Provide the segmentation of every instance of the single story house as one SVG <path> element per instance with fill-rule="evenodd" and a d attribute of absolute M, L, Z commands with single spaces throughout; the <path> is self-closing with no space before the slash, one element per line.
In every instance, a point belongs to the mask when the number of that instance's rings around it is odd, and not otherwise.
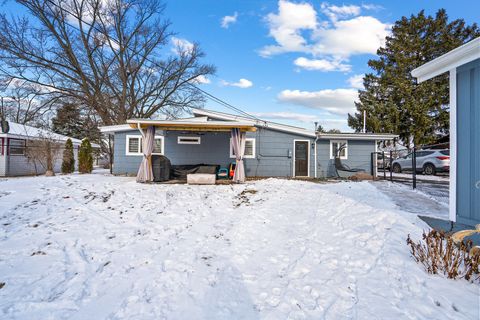
<path fill-rule="evenodd" d="M 450 94 L 450 180 L 449 217 L 451 221 L 471 225 L 480 224 L 480 37 L 469 42 L 413 70 L 411 75 L 421 82 L 426 81 L 446 72 L 449 72 Z"/>
<path fill-rule="evenodd" d="M 114 155 L 113 174 L 137 175 L 142 159 L 142 134 L 137 128 L 145 128 L 152 126 L 156 127 L 154 154 L 166 155 L 173 165 L 214 164 L 226 167 L 236 160 L 231 141 L 231 130 L 237 128 L 246 133 L 245 150 L 243 158 L 246 177 L 308 177 L 312 178 L 331 177 L 336 175 L 334 164 L 334 150 L 340 145 L 345 146 L 340 155 L 342 163 L 354 168 L 361 168 L 370 174 L 372 165 L 372 153 L 377 151 L 377 142 L 385 140 L 391 140 L 399 136 L 393 134 L 349 133 L 332 134 L 328 133 L 320 133 L 302 128 L 204 109 L 193 109 L 193 117 L 179 120 L 160 120 L 134 119 L 128 120 L 127 124 L 101 127 L 101 132 L 114 135 Z"/>
<path fill-rule="evenodd" d="M 0 177 L 35 175 L 45 173 L 45 169 L 36 161 L 28 156 L 29 141 L 33 141 L 42 137 L 48 137 L 57 141 L 63 144 L 69 137 L 51 132 L 51 131 L 17 123 L 12 122 L 8 122 L 9 132 L 4 132 L 0 129 Z M 77 158 L 78 150 L 82 141 L 71 137 L 74 147 L 74 151 L 75 163 L 78 164 Z M 60 172 L 62 159 L 61 154 L 55 163 L 54 168 L 55 172 Z M 99 148 L 100 145 L 92 144 L 92 148 Z"/>

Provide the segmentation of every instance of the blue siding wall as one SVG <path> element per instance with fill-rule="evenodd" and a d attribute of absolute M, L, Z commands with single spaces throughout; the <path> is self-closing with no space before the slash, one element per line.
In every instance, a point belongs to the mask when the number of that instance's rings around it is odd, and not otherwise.
<path fill-rule="evenodd" d="M 256 138 L 256 159 L 245 159 L 246 176 L 274 176 L 291 177 L 293 170 L 293 143 L 295 139 L 310 141 L 310 177 L 314 175 L 314 153 L 311 144 L 315 139 L 302 136 L 264 129 L 260 129 L 256 132 L 247 132 L 247 138 Z M 165 154 L 174 165 L 185 164 L 197 164 L 201 163 L 212 164 L 218 164 L 226 167 L 235 158 L 230 158 L 230 133 L 220 132 L 206 132 L 201 134 L 201 145 L 186 145 L 178 144 L 177 140 L 178 136 L 184 136 L 193 135 L 172 131 L 157 132 L 157 135 L 165 135 Z M 136 155 L 126 155 L 126 135 L 140 135 L 137 130 L 123 132 L 116 132 L 114 138 L 114 162 L 113 173 L 118 174 L 136 174 L 142 158 Z"/>
<path fill-rule="evenodd" d="M 341 159 L 342 163 L 347 165 L 352 168 L 357 168 L 364 169 L 367 173 L 371 174 L 371 153 L 375 151 L 375 141 L 369 140 L 348 140 L 348 159 Z M 334 165 L 334 160 L 330 158 L 330 140 L 319 140 L 317 145 L 318 173 L 317 173 L 319 177 L 334 177 L 336 173 Z"/>
<path fill-rule="evenodd" d="M 256 131 L 247 133 L 247 137 L 256 138 L 256 159 L 245 159 L 247 176 L 280 177 L 289 177 L 293 176 L 293 156 L 294 140 L 305 140 L 309 141 L 310 162 L 310 177 L 314 177 L 314 150 L 312 146 L 315 138 L 304 137 L 304 136 L 287 133 L 261 128 Z"/>
<path fill-rule="evenodd" d="M 457 222 L 473 225 L 480 222 L 480 59 L 479 59 L 458 68 L 457 71 L 457 191 Z"/>

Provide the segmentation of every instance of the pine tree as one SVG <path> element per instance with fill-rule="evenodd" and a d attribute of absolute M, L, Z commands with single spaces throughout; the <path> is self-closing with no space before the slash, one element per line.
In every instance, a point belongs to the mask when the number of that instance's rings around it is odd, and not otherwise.
<path fill-rule="evenodd" d="M 94 117 L 90 117 L 83 112 L 79 106 L 70 103 L 66 103 L 58 109 L 56 115 L 52 120 L 52 131 L 63 135 L 78 139 L 83 139 L 85 136 L 94 142 L 99 143 L 101 139 L 101 134 L 98 128 L 98 125 Z"/>
<path fill-rule="evenodd" d="M 378 59 L 369 60 L 368 64 L 375 72 L 364 75 L 364 90 L 359 90 L 359 101 L 356 106 L 358 112 L 348 116 L 348 125 L 359 133 L 363 127 L 363 110 L 367 112 L 367 120 L 366 127 L 368 132 L 385 133 L 389 132 L 398 133 L 403 142 L 408 143 L 412 137 L 416 144 L 432 143 L 439 135 L 449 134 L 449 100 L 448 75 L 444 74 L 428 81 L 418 84 L 411 75 L 412 70 L 469 41 L 480 35 L 480 31 L 476 24 L 467 27 L 463 19 L 458 19 L 448 23 L 448 17 L 445 10 L 441 8 L 434 17 L 425 15 L 423 10 L 409 18 L 405 17 L 395 23 L 392 29 L 392 33 L 386 40 L 386 45 L 377 51 Z"/>
<path fill-rule="evenodd" d="M 57 109 L 56 116 L 52 120 L 52 131 L 60 134 L 78 139 L 84 138 L 84 125 L 81 114 L 79 110 L 74 104 L 66 103 L 61 107 Z"/>
<path fill-rule="evenodd" d="M 71 139 L 67 139 L 64 149 L 63 153 L 63 157 L 61 169 L 63 174 L 73 173 L 75 169 L 75 161 L 74 157 L 73 144 Z"/>
<path fill-rule="evenodd" d="M 79 168 L 78 168 L 80 173 L 91 173 L 93 169 L 93 160 L 92 147 L 90 143 L 88 138 L 84 138 L 86 139 L 83 139 L 78 154 Z"/>

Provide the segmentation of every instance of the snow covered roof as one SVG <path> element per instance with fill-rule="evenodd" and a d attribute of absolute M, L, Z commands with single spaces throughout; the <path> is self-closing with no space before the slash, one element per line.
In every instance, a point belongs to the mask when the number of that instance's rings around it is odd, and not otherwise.
<path fill-rule="evenodd" d="M 194 109 L 193 112 L 196 115 L 201 115 L 216 119 L 229 120 L 240 120 L 249 122 L 257 126 L 267 128 L 284 132 L 297 134 L 310 137 L 315 137 L 318 135 L 313 130 L 309 130 L 299 127 L 276 123 L 271 121 L 257 120 L 241 116 L 228 114 L 211 110 L 199 109 Z M 398 137 L 398 135 L 392 134 L 359 133 L 341 133 L 337 134 L 321 133 L 317 137 L 320 139 L 338 139 L 361 140 L 390 140 Z"/>
<path fill-rule="evenodd" d="M 411 71 L 412 76 L 418 79 L 418 82 L 422 82 L 432 78 L 450 70 L 480 58 L 480 37 L 479 37 L 459 47 L 454 49 L 443 55 L 431 61 L 430 61 Z"/>
<path fill-rule="evenodd" d="M 296 134 L 313 138 L 317 137 L 316 131 L 293 126 L 257 119 L 211 110 L 191 108 L 195 117 L 175 120 L 163 120 L 133 119 L 127 120 L 127 124 L 100 127 L 100 131 L 106 133 L 110 133 L 133 130 L 138 124 L 143 125 L 153 125 L 164 128 L 166 130 L 180 130 L 179 128 L 186 130 L 199 128 L 203 127 L 221 129 L 237 127 L 249 131 L 254 131 L 255 127 L 275 130 L 283 132 Z M 332 134 L 322 133 L 318 135 L 318 139 L 338 139 L 361 140 L 389 140 L 399 137 L 395 134 L 359 133 L 346 133 Z"/>
<path fill-rule="evenodd" d="M 299 134 L 305 136 L 311 137 L 315 137 L 315 133 L 313 130 L 309 130 L 299 127 L 276 123 L 275 122 L 267 121 L 229 114 L 216 111 L 209 110 L 203 109 L 192 109 L 193 114 L 201 116 L 205 116 L 210 118 L 231 121 L 243 121 L 259 127 L 269 128 L 271 129 L 289 133 Z"/>
<path fill-rule="evenodd" d="M 49 130 L 34 127 L 9 121 L 9 127 L 10 129 L 8 133 L 0 133 L 0 136 L 5 136 L 19 138 L 23 139 L 28 138 L 33 138 L 48 137 L 60 141 L 65 141 L 70 138 L 74 145 L 80 145 L 82 141 L 78 139 L 55 133 Z M 101 147 L 97 144 L 92 143 L 93 148 L 98 148 Z"/>

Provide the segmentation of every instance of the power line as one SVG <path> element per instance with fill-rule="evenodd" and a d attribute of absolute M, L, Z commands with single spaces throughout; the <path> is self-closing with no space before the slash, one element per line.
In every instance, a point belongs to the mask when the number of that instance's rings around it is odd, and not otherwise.
<path fill-rule="evenodd" d="M 185 81 L 189 85 L 194 88 L 213 101 L 229 109 L 244 115 L 246 117 L 260 121 L 262 120 L 242 110 L 204 90 L 200 88 L 194 84 L 180 77 L 180 79 Z M 67 13 L 80 21 L 85 24 L 91 27 L 100 33 L 112 40 L 117 44 L 120 45 L 119 40 L 114 37 L 107 34 L 101 30 L 97 27 L 85 21 L 80 17 L 74 13 L 69 10 L 64 8 L 56 3 L 52 0 L 45 0 L 62 11 Z M 141 57 L 153 64 L 161 69 L 165 70 L 167 69 L 156 62 L 145 56 L 138 53 Z M 77 27 L 65 20 L 64 23 L 75 29 L 79 30 L 79 27 Z M 124 46 L 129 50 L 134 52 L 134 50 L 128 46 Z"/>

